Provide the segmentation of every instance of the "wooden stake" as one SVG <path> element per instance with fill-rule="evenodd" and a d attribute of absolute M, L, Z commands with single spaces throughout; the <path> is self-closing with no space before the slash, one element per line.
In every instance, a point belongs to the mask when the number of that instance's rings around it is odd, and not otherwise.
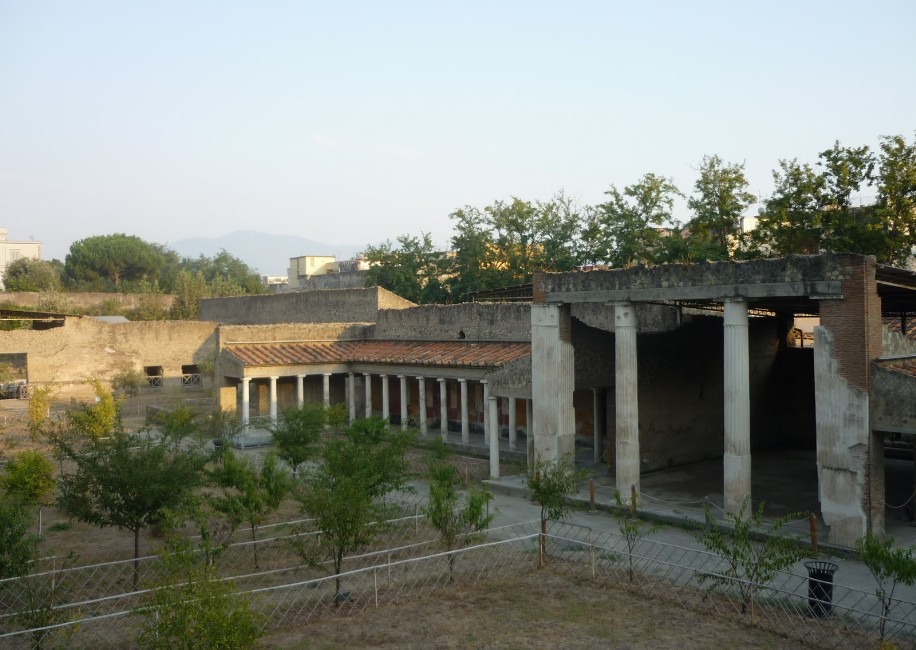
<path fill-rule="evenodd" d="M 817 548 L 818 543 L 817 536 L 817 521 L 816 516 L 813 512 L 809 512 L 809 523 L 812 549 L 812 553 L 816 556 L 818 551 Z"/>

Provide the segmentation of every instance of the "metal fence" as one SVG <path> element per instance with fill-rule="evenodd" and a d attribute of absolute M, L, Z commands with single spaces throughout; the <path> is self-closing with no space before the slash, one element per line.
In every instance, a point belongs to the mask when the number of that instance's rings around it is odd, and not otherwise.
<path fill-rule="evenodd" d="M 783 571 L 765 585 L 726 577 L 723 558 L 705 551 L 568 524 L 553 523 L 542 539 L 537 521 L 494 529 L 472 545 L 442 553 L 432 532 L 413 514 L 400 519 L 402 544 L 365 550 L 347 559 L 345 572 L 332 577 L 291 565 L 242 573 L 224 570 L 238 593 L 244 594 L 263 626 L 268 630 L 293 629 L 322 617 L 348 615 L 364 609 L 397 604 L 403 600 L 427 597 L 456 584 L 467 585 L 498 580 L 534 570 L 540 564 L 573 580 L 585 579 L 643 596 L 665 600 L 714 617 L 727 617 L 813 647 L 859 648 L 877 645 L 880 638 L 899 647 L 916 646 L 916 603 L 893 599 L 885 612 L 875 593 L 834 583 L 831 594 L 825 589 L 811 591 L 810 577 Z M 137 636 L 144 619 L 136 614 L 138 607 L 150 604 L 149 589 L 82 600 L 35 611 L 21 609 L 7 620 L 6 633 L 0 633 L 1 647 L 34 647 L 36 638 L 52 646 L 89 647 L 128 647 Z M 102 564 L 84 575 L 84 583 L 97 578 L 112 585 Z M 247 557 L 246 550 L 239 544 L 241 556 Z M 114 585 L 123 585 L 124 575 Z"/>

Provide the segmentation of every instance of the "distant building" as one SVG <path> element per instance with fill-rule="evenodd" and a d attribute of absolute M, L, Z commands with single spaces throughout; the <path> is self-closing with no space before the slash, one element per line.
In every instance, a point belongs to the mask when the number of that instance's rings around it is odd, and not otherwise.
<path fill-rule="evenodd" d="M 287 291 L 294 291 L 307 290 L 319 288 L 349 288 L 361 286 L 361 273 L 369 269 L 369 263 L 364 257 L 338 261 L 335 256 L 301 256 L 294 258 L 290 258 Z M 336 274 L 353 276 L 344 286 L 338 282 L 333 283 L 333 286 L 321 282 L 317 287 L 312 278 Z"/>
<path fill-rule="evenodd" d="M 288 283 L 288 276 L 269 276 L 265 275 L 261 277 L 262 284 L 267 288 L 269 293 L 280 293 L 286 291 Z"/>
<path fill-rule="evenodd" d="M 22 258 L 41 259 L 41 243 L 33 240 L 27 241 L 12 241 L 7 239 L 8 230 L 5 228 L 0 228 L 0 289 L 5 289 L 5 278 L 7 270 L 10 264 Z"/>

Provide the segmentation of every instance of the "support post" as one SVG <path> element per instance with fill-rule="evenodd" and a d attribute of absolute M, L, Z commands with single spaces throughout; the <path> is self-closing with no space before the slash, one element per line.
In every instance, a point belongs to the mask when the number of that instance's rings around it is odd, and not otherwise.
<path fill-rule="evenodd" d="M 571 313 L 568 305 L 540 303 L 531 304 L 532 334 L 532 357 L 533 435 L 536 459 L 551 462 L 560 462 L 570 465 L 574 462 L 575 444 L 575 428 L 573 404 L 574 374 L 574 353 L 571 337 Z"/>
<path fill-rule="evenodd" d="M 726 512 L 737 513 L 746 500 L 751 498 L 751 463 L 750 430 L 748 316 L 746 300 L 730 299 L 724 302 L 724 455 L 723 459 L 724 479 L 724 504 Z"/>
<path fill-rule="evenodd" d="M 400 409 L 401 429 L 406 430 L 408 426 L 408 406 L 407 383 L 407 379 L 405 375 L 398 375 L 400 396 Z"/>
<path fill-rule="evenodd" d="M 638 417 L 637 344 L 637 327 L 635 306 L 628 302 L 615 303 L 615 357 L 616 443 L 616 488 L 624 495 L 630 494 L 631 487 L 635 487 L 638 493 L 640 486 L 640 447 Z"/>
<path fill-rule="evenodd" d="M 458 380 L 460 388 L 460 403 L 461 425 L 461 432 L 462 444 L 468 445 L 469 441 L 469 423 L 468 400 L 467 380 L 463 378 Z"/>
<path fill-rule="evenodd" d="M 250 418 L 250 378 L 244 377 L 241 381 L 242 390 L 241 405 L 241 422 L 243 427 L 247 429 L 249 424 Z"/>
<path fill-rule="evenodd" d="M 419 426 L 421 436 L 426 436 L 428 428 L 427 421 L 426 387 L 425 377 L 418 377 L 418 402 Z"/>
<path fill-rule="evenodd" d="M 269 396 L 269 413 L 272 424 L 277 422 L 277 383 L 278 377 L 274 376 L 271 376 L 269 386 L 270 391 Z"/>
<path fill-rule="evenodd" d="M 356 418 L 356 404 L 355 381 L 355 376 L 353 372 L 349 372 L 347 377 L 348 381 L 348 409 L 349 423 L 352 424 Z"/>
<path fill-rule="evenodd" d="M 301 409 L 304 404 L 304 379 L 306 375 L 300 374 L 296 376 L 297 383 L 296 381 L 297 408 Z"/>
<path fill-rule="evenodd" d="M 372 416 L 372 392 L 371 373 L 363 373 L 365 385 L 365 417 L 368 418 Z"/>
<path fill-rule="evenodd" d="M 323 404 L 325 408 L 330 408 L 330 381 L 331 373 L 323 373 Z"/>
<path fill-rule="evenodd" d="M 483 421 L 484 435 L 484 445 L 488 446 L 490 443 L 491 428 L 488 415 L 489 403 L 489 388 L 487 380 L 481 380 L 480 382 L 483 388 L 483 412 L 484 417 Z"/>
<path fill-rule="evenodd" d="M 499 457 L 498 411 L 498 398 L 492 395 L 488 399 L 488 418 L 485 411 L 485 425 L 490 431 L 489 444 L 490 478 L 495 479 L 500 478 Z"/>
<path fill-rule="evenodd" d="M 597 467 L 601 463 L 602 447 L 602 438 L 601 413 L 601 406 L 600 402 L 601 392 L 601 388 L 592 388 L 593 396 L 593 461 Z"/>
<path fill-rule="evenodd" d="M 382 388 L 382 417 L 386 422 L 389 422 L 390 416 L 389 392 L 388 374 L 381 374 Z"/>
<path fill-rule="evenodd" d="M 438 378 L 440 389 L 440 404 L 441 436 L 443 441 L 447 441 L 448 425 L 447 391 L 447 380 L 444 378 Z"/>
<path fill-rule="evenodd" d="M 527 467 L 533 467 L 535 459 L 534 450 L 534 439 L 533 416 L 533 399 L 526 399 L 526 435 Z"/>
<path fill-rule="evenodd" d="M 508 430 L 509 449 L 513 451 L 517 450 L 517 402 L 515 397 L 508 397 Z"/>

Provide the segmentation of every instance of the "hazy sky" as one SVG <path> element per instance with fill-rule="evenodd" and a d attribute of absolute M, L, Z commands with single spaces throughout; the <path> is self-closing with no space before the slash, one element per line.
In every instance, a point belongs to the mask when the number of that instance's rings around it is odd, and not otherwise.
<path fill-rule="evenodd" d="M 0 223 L 13 239 L 40 239 L 44 258 L 64 257 L 72 240 L 123 231 L 159 243 L 248 229 L 298 235 L 331 244 L 363 244 L 427 230 L 443 246 L 451 233 L 450 211 L 467 204 L 481 206 L 512 196 L 543 201 L 561 189 L 584 203 L 598 203 L 609 184 L 628 185 L 648 170 L 672 177 L 684 192 L 691 190 L 703 154 L 717 154 L 729 161 L 745 161 L 752 191 L 767 194 L 778 159 L 795 157 L 811 162 L 838 138 L 843 144 L 876 146 L 879 134 L 913 135 L 916 125 L 916 1 L 891 1 L 551 2 L 402 2 L 62 1 L 0 0 Z"/>

